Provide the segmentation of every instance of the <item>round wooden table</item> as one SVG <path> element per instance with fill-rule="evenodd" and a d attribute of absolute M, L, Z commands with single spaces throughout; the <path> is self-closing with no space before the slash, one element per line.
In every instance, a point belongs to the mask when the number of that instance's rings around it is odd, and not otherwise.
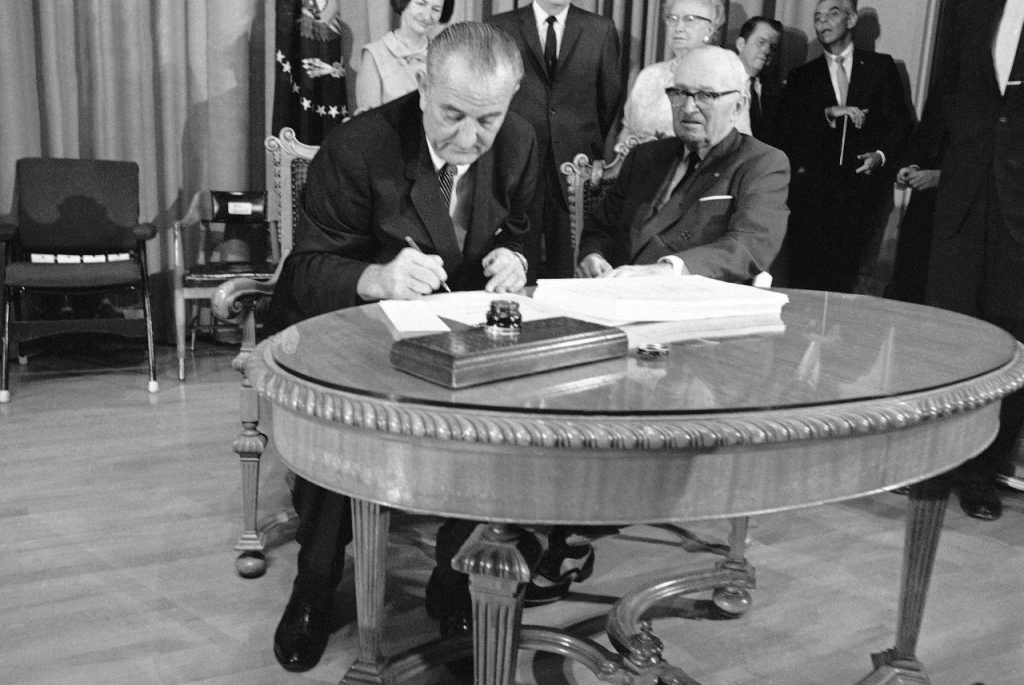
<path fill-rule="evenodd" d="M 461 390 L 449 390 L 391 368 L 388 351 L 397 334 L 377 304 L 331 313 L 290 328 L 259 346 L 246 365 L 247 380 L 274 405 L 273 438 L 285 462 L 304 478 L 353 498 L 360 657 L 344 679 L 350 682 L 382 682 L 385 671 L 396 680 L 466 651 L 439 644 L 386 659 L 380 650 L 388 508 L 486 521 L 463 547 L 454 564 L 471 575 L 477 683 L 514 683 L 515 651 L 520 646 L 555 651 L 579 660 L 608 682 L 693 682 L 682 670 L 663 661 L 659 642 L 642 613 L 661 598 L 690 591 L 753 587 L 753 569 L 738 551 L 709 571 L 674 574 L 621 598 L 608 617 L 608 630 L 617 653 L 553 629 L 521 627 L 522 590 L 530 571 L 514 543 L 517 527 L 509 524 L 602 524 L 661 523 L 737 517 L 834 502 L 912 483 L 895 647 L 872 656 L 876 669 L 860 683 L 928 683 L 915 652 L 925 598 L 948 494 L 948 483 L 932 477 L 952 469 L 990 444 L 998 428 L 1000 399 L 1024 383 L 1022 348 L 1010 335 L 984 322 L 950 312 L 863 296 L 788 290 L 790 301 L 782 311 L 786 331 L 714 340 L 679 340 L 662 361 L 644 361 L 634 355 Z"/>

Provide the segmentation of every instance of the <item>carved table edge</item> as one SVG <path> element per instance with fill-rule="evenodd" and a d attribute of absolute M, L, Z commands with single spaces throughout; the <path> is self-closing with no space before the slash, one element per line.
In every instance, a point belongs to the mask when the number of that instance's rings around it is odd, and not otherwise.
<path fill-rule="evenodd" d="M 418 404 L 327 388 L 294 376 L 276 363 L 271 353 L 272 338 L 260 344 L 245 362 L 245 376 L 263 397 L 286 410 L 321 421 L 403 436 L 463 442 L 593 450 L 626 449 L 704 450 L 727 446 L 771 444 L 864 435 L 906 429 L 923 423 L 985 407 L 1024 386 L 1024 344 L 1018 342 L 1012 359 L 1001 367 L 983 375 L 945 387 L 894 397 L 797 408 L 741 410 L 719 414 L 711 413 L 664 416 L 649 415 L 625 417 L 612 414 L 580 416 L 569 413 L 536 413 Z"/>

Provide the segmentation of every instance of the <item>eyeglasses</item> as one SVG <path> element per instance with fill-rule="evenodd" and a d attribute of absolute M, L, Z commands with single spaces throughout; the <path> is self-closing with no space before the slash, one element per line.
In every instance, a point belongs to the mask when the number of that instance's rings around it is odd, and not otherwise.
<path fill-rule="evenodd" d="M 833 24 L 837 24 L 847 16 L 847 12 L 836 8 L 834 8 L 825 13 L 816 13 L 814 16 L 814 23 L 817 24 L 826 23 Z"/>
<path fill-rule="evenodd" d="M 670 101 L 672 107 L 681 107 L 685 106 L 687 99 L 692 97 L 698 106 L 708 106 L 715 102 L 719 98 L 731 94 L 741 92 L 737 89 L 719 92 L 709 91 L 701 91 L 693 92 L 683 89 L 675 87 L 668 87 L 665 91 Z"/>
<path fill-rule="evenodd" d="M 701 21 L 713 24 L 712 19 L 697 15 L 689 14 L 687 15 L 665 15 L 664 20 L 668 26 L 673 27 L 681 23 L 687 30 L 695 28 Z"/>

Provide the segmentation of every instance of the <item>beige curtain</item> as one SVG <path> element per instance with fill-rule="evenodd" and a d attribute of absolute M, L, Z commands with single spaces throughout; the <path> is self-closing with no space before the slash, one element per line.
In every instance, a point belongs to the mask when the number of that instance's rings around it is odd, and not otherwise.
<path fill-rule="evenodd" d="M 0 216 L 11 212 L 15 160 L 35 156 L 130 160 L 138 163 L 141 171 L 141 219 L 156 222 L 161 234 L 150 246 L 156 322 L 165 337 L 171 328 L 170 284 L 171 224 L 193 193 L 201 189 L 261 189 L 265 184 L 263 140 L 269 131 L 273 92 L 275 0 L 20 0 L 0 2 L 0 179 Z M 646 64 L 664 57 L 664 43 L 660 20 L 661 0 L 576 0 L 579 6 L 612 18 L 621 29 L 624 74 L 630 75 Z M 349 71 L 347 86 L 354 88 L 360 46 L 391 29 L 395 20 L 387 0 L 340 0 L 347 31 L 342 39 Z M 453 20 L 481 20 L 525 4 L 525 0 L 457 0 Z M 736 6 L 761 5 L 760 0 L 729 3 L 732 15 Z"/>

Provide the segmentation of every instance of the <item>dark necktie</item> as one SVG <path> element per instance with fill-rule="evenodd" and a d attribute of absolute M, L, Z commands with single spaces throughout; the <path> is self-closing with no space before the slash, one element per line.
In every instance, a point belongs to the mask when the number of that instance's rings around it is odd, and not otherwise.
<path fill-rule="evenodd" d="M 438 173 L 438 179 L 446 210 L 450 208 L 454 177 L 457 172 L 457 167 L 452 164 L 446 163 Z"/>
<path fill-rule="evenodd" d="M 687 156 L 685 162 L 681 160 L 678 162 L 672 177 L 667 186 L 664 194 L 657 204 L 655 211 L 660 211 L 683 186 L 686 179 L 693 174 L 701 160 L 698 154 L 690 152 Z"/>
<path fill-rule="evenodd" d="M 760 97 L 756 88 L 757 82 L 757 77 L 751 77 L 749 86 L 750 90 L 750 109 L 751 129 L 755 136 L 760 132 L 762 120 L 762 114 Z"/>
<path fill-rule="evenodd" d="M 554 16 L 549 16 L 546 21 L 548 25 L 547 27 L 545 44 L 544 49 L 544 58 L 549 78 L 554 78 L 557 61 L 557 39 L 554 26 L 556 19 Z"/>

